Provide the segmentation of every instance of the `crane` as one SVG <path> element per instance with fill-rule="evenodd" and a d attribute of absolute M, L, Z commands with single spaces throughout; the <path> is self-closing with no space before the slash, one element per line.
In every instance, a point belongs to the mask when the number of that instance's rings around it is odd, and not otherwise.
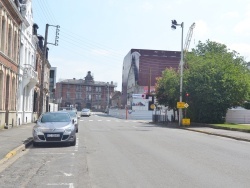
<path fill-rule="evenodd" d="M 185 58 L 185 57 L 188 51 L 189 47 L 193 32 L 194 26 L 195 28 L 195 23 L 193 23 L 190 27 L 186 37 L 186 39 L 183 51 L 184 51 L 184 60 Z M 187 68 L 187 63 L 185 67 Z M 185 64 L 185 61 L 184 62 Z"/>
<path fill-rule="evenodd" d="M 187 52 L 189 48 L 190 42 L 192 37 L 194 26 L 195 28 L 195 23 L 193 23 L 190 27 L 186 37 L 186 39 L 184 47 L 184 57 Z"/>

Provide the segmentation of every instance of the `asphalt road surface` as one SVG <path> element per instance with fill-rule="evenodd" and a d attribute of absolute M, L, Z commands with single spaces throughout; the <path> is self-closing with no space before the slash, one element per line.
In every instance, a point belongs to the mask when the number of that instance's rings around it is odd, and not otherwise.
<path fill-rule="evenodd" d="M 145 188 L 178 187 L 250 187 L 250 143 L 221 137 L 215 136 L 179 129 L 158 127 L 143 121 L 125 120 L 110 117 L 105 114 L 97 114 L 89 117 L 81 117 L 79 121 L 79 133 L 77 133 L 77 142 L 76 146 L 53 145 L 48 145 L 29 149 L 11 165 L 0 173 L 0 187 L 10 187 L 27 188 L 42 187 L 61 188 L 67 187 L 72 188 L 76 187 L 83 188 Z"/>

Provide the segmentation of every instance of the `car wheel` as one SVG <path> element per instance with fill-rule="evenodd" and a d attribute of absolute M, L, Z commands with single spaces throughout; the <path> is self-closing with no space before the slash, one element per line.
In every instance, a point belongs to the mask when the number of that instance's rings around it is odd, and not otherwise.
<path fill-rule="evenodd" d="M 76 137 L 73 142 L 72 141 L 71 146 L 75 146 L 76 144 Z"/>

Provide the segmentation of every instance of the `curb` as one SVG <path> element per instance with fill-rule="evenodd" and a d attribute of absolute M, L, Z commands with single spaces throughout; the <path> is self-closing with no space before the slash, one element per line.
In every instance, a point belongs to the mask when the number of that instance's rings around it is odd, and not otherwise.
<path fill-rule="evenodd" d="M 222 134 L 213 133 L 205 131 L 191 129 L 185 128 L 182 129 L 195 132 L 204 133 L 205 134 L 218 136 L 223 137 L 229 138 L 242 141 L 250 142 L 250 140 L 248 139 L 236 137 Z"/>
<path fill-rule="evenodd" d="M 21 152 L 26 150 L 26 148 L 27 148 L 32 144 L 33 140 L 34 139 L 30 137 L 31 138 L 27 138 L 29 139 L 25 140 L 23 144 L 10 151 L 10 152 L 6 154 L 4 158 L 0 160 L 0 165 L 1 165 L 5 163 L 12 158 L 17 154 Z"/>

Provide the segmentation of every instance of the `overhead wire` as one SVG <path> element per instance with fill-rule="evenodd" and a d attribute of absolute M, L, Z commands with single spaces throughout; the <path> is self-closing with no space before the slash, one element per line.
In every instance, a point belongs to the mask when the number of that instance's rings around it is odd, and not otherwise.
<path fill-rule="evenodd" d="M 91 50 L 100 50 L 112 54 L 112 56 L 110 56 L 106 54 L 102 54 L 101 59 L 105 58 L 105 60 L 109 60 L 110 63 L 115 62 L 117 63 L 111 65 L 118 65 L 117 62 L 122 62 L 123 65 L 124 54 L 117 52 L 117 49 L 113 49 L 97 42 L 93 41 L 90 40 L 80 35 L 68 30 L 67 28 L 61 27 L 60 30 L 61 36 L 59 40 L 59 44 L 60 48 L 65 49 L 74 53 L 74 54 L 78 54 L 82 57 L 84 57 L 88 59 L 95 59 L 99 60 L 100 58 L 96 56 L 92 55 L 91 57 Z M 43 18 L 42 19 L 46 18 L 46 20 L 53 21 L 50 23 L 57 23 L 56 19 L 53 13 L 50 9 L 49 3 L 45 0 L 41 0 L 41 2 L 38 0 L 38 4 L 35 3 L 35 6 L 39 5 L 41 12 L 44 16 L 44 17 L 39 16 L 39 18 Z M 159 63 L 163 61 L 159 60 L 154 59 L 156 58 L 147 58 L 147 59 L 143 61 L 147 63 L 157 62 Z M 68 44 L 69 45 L 60 45 L 60 40 Z M 81 50 L 87 53 L 82 53 L 80 52 Z M 88 52 L 90 56 L 86 56 Z M 73 47 L 71 48 L 67 47 L 69 46 Z M 51 47 L 50 50 L 52 50 Z M 88 49 L 88 51 L 85 50 Z"/>

